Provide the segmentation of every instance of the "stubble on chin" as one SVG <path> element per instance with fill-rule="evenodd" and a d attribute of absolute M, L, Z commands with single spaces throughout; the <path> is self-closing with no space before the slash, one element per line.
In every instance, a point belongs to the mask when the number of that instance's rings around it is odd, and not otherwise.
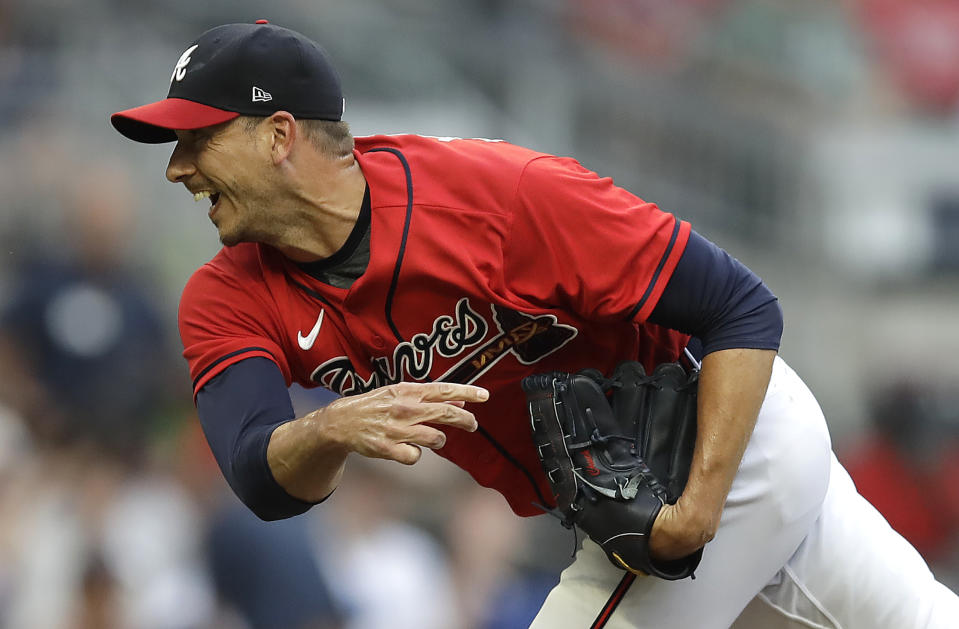
<path fill-rule="evenodd" d="M 220 241 L 225 247 L 230 247 L 247 242 L 256 242 L 270 244 L 273 238 L 273 233 L 263 228 L 264 224 L 269 221 L 269 217 L 263 213 L 255 213 L 250 216 L 216 216 L 214 223 L 218 231 Z"/>
<path fill-rule="evenodd" d="M 243 237 L 243 234 L 233 233 L 225 233 L 221 230 L 219 237 L 221 244 L 227 247 L 232 247 L 241 243 L 250 241 L 251 239 Z"/>
<path fill-rule="evenodd" d="M 235 229 L 229 232 L 219 229 L 219 238 L 221 243 L 228 248 L 245 242 L 265 242 L 265 238 L 254 231 L 249 230 Z"/>
<path fill-rule="evenodd" d="M 227 247 L 232 247 L 242 242 L 242 239 L 238 237 L 237 233 L 226 232 L 221 226 L 214 223 L 218 231 L 218 234 L 221 244 Z"/>

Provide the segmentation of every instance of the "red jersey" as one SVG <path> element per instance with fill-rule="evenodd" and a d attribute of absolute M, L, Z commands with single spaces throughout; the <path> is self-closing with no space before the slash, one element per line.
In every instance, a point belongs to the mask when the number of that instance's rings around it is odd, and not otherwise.
<path fill-rule="evenodd" d="M 223 249 L 190 278 L 180 302 L 179 326 L 196 393 L 211 378 L 233 363 L 259 355 L 276 363 L 289 383 L 325 387 L 346 396 L 400 381 L 451 381 L 478 385 L 490 390 L 490 401 L 471 407 L 481 427 L 476 433 L 446 428 L 447 443 L 437 452 L 469 472 L 478 482 L 501 492 L 520 516 L 542 513 L 533 503 L 553 502 L 532 443 L 521 378 L 533 373 L 594 367 L 609 373 L 623 359 L 639 359 L 650 369 L 657 363 L 677 359 L 688 337 L 646 322 L 683 252 L 691 226 L 568 159 L 554 157 L 497 141 L 406 136 L 357 137 L 355 155 L 367 181 L 371 200 L 370 257 L 367 269 L 349 288 L 337 288 L 317 280 L 269 246 L 250 242 Z"/>

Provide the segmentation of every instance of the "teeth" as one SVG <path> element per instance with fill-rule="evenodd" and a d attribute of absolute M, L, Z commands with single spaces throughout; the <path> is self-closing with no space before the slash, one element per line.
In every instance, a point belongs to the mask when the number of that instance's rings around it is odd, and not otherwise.
<path fill-rule="evenodd" d="M 194 201 L 198 202 L 211 196 L 211 191 L 202 191 L 194 193 Z"/>

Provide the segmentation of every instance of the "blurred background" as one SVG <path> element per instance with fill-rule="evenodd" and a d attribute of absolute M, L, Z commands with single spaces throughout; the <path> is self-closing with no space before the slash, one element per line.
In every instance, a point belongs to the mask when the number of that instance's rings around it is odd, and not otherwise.
<path fill-rule="evenodd" d="M 397 629 L 507 629 L 525 626 L 569 559 L 574 539 L 551 518 L 515 519 L 500 496 L 473 486 L 458 469 L 432 455 L 413 468 L 352 461 L 344 485 L 327 504 L 300 518 L 266 525 L 247 513 L 224 485 L 199 430 L 174 322 L 179 292 L 192 271 L 215 254 L 219 245 L 205 213 L 162 176 L 172 145 L 136 146 L 113 131 L 109 113 L 164 97 L 171 68 L 187 44 L 212 25 L 263 18 L 300 31 L 325 45 L 342 71 L 349 120 L 356 134 L 409 132 L 467 137 L 495 137 L 580 160 L 583 164 L 682 217 L 761 274 L 781 299 L 787 322 L 781 354 L 802 374 L 825 408 L 837 450 L 863 492 L 924 555 L 943 582 L 959 588 L 959 161 L 959 0 L 413 0 L 141 1 L 0 0 L 0 626 L 15 629 Z M 329 401 L 322 391 L 293 390 L 298 411 Z"/>

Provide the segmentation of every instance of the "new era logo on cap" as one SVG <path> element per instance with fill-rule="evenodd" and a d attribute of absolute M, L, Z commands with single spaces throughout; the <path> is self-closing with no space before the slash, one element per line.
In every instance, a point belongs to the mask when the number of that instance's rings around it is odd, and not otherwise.
<path fill-rule="evenodd" d="M 264 102 L 272 100 L 272 95 L 259 87 L 253 86 L 252 89 L 252 102 Z"/>
<path fill-rule="evenodd" d="M 176 141 L 175 130 L 195 129 L 225 122 L 240 115 L 268 116 L 278 110 L 284 110 L 301 119 L 342 120 L 344 102 L 339 77 L 326 52 L 316 43 L 296 32 L 261 20 L 254 24 L 225 24 L 204 33 L 181 54 L 175 65 L 166 100 L 115 113 L 110 119 L 117 130 L 133 140 L 152 143 Z M 260 85 L 271 85 L 268 92 Z"/>

